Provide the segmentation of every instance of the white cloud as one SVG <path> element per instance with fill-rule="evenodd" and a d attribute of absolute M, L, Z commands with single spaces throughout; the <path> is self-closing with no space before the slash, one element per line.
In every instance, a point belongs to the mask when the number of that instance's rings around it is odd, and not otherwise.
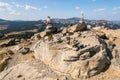
<path fill-rule="evenodd" d="M 14 11 L 13 11 L 8 14 L 15 15 L 23 15 L 21 13 Z"/>
<path fill-rule="evenodd" d="M 38 8 L 38 7 L 26 4 L 24 5 L 14 3 L 16 2 L 11 2 L 11 4 L 2 2 L 0 2 L 0 10 L 8 11 L 12 13 L 16 11 L 12 8 L 14 7 L 18 8 L 22 8 L 26 10 L 41 10 L 41 8 Z M 47 9 L 49 7 L 47 6 L 43 6 L 43 9 Z"/>
<path fill-rule="evenodd" d="M 0 3 L 0 10 L 1 10 L 13 15 L 21 15 L 19 12 L 15 11 L 12 7 L 13 5 L 7 3 L 1 2 Z"/>
<path fill-rule="evenodd" d="M 76 6 L 75 9 L 78 10 L 81 8 L 78 6 Z"/>
<path fill-rule="evenodd" d="M 101 8 L 97 9 L 94 9 L 95 12 L 101 12 L 105 11 L 105 8 Z"/>
<path fill-rule="evenodd" d="M 120 6 L 116 7 L 114 7 L 113 10 L 120 10 Z"/>
<path fill-rule="evenodd" d="M 34 6 L 28 5 L 26 5 L 24 6 L 25 10 L 31 10 L 29 9 L 35 10 L 39 9 L 38 8 Z"/>
<path fill-rule="evenodd" d="M 16 7 L 19 8 L 24 8 L 26 10 L 39 10 L 41 9 L 34 6 L 26 4 L 26 5 L 15 4 Z M 47 6 L 44 7 L 47 8 Z"/>
<path fill-rule="evenodd" d="M 11 5 L 7 3 L 1 2 L 0 3 L 0 9 L 3 10 L 8 11 L 12 11 Z"/>

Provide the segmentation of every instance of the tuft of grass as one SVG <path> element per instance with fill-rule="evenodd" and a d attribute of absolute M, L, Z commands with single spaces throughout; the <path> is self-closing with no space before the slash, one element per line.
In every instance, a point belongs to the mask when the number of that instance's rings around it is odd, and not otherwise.
<path fill-rule="evenodd" d="M 10 50 L 2 50 L 4 51 L 0 51 L 0 61 L 7 57 L 9 57 L 13 55 L 14 53 Z"/>
<path fill-rule="evenodd" d="M 0 72 L 3 71 L 6 66 L 7 66 L 8 60 L 10 57 L 10 56 L 14 54 L 11 50 L 10 50 L 5 49 L 5 50 L 0 51 Z"/>

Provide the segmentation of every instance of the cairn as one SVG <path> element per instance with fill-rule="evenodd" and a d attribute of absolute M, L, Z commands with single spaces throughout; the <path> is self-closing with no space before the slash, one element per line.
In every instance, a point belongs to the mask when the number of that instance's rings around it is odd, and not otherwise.
<path fill-rule="evenodd" d="M 82 14 L 82 18 L 80 20 L 78 24 L 72 25 L 66 30 L 70 33 L 72 33 L 82 31 L 86 30 L 87 28 L 86 23 L 85 25 L 84 14 Z"/>
<path fill-rule="evenodd" d="M 84 16 L 83 12 L 81 15 L 82 15 L 82 16 L 79 23 L 78 24 L 78 28 L 80 31 L 88 29 L 87 28 L 87 27 L 85 23 Z"/>
<path fill-rule="evenodd" d="M 52 34 L 56 33 L 57 31 L 58 30 L 54 27 L 53 27 L 52 23 L 51 18 L 52 17 L 48 16 L 46 21 L 46 25 L 47 25 L 45 30 L 46 34 L 47 37 L 48 35 L 48 40 L 53 40 Z"/>

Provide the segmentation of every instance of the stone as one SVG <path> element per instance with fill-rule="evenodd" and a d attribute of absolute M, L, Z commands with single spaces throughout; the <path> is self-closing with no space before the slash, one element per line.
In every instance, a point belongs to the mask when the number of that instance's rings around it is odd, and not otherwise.
<path fill-rule="evenodd" d="M 16 52 L 21 48 L 23 48 L 21 46 L 17 45 L 12 47 L 9 49 Z"/>
<path fill-rule="evenodd" d="M 25 47 L 21 47 L 18 51 L 19 53 L 26 54 L 30 52 L 30 49 Z"/>
<path fill-rule="evenodd" d="M 83 31 L 87 29 L 87 27 L 85 23 L 86 22 L 82 22 L 84 23 L 78 24 L 78 30 L 79 30 Z"/>
<path fill-rule="evenodd" d="M 36 33 L 38 34 L 33 34 L 35 35 L 30 38 L 33 40 L 40 40 L 41 38 L 41 37 L 40 33 Z"/>
<path fill-rule="evenodd" d="M 78 23 L 80 24 L 76 24 L 74 25 L 69 27 L 68 30 L 69 33 L 72 33 L 80 31 L 86 30 L 87 28 L 85 24 L 86 23 Z"/>
<path fill-rule="evenodd" d="M 113 59 L 111 61 L 111 68 L 118 72 L 120 72 L 120 56 L 119 52 L 120 54 L 120 49 L 114 48 L 112 52 L 113 56 Z"/>
<path fill-rule="evenodd" d="M 68 28 L 68 32 L 73 33 L 79 29 L 77 29 L 78 25 L 79 24 L 74 24 L 76 25 L 71 26 Z"/>
<path fill-rule="evenodd" d="M 89 59 L 90 57 L 90 52 L 87 52 L 82 55 L 80 57 L 81 60 Z"/>
<path fill-rule="evenodd" d="M 46 22 L 47 24 L 51 24 L 51 18 L 52 17 L 48 16 Z"/>
<path fill-rule="evenodd" d="M 82 17 L 79 23 L 74 25 L 72 25 L 68 28 L 68 32 L 71 33 L 82 31 L 87 30 L 87 27 L 85 23 L 83 15 L 82 16 Z"/>
<path fill-rule="evenodd" d="M 40 35 L 42 38 L 46 36 L 47 35 L 45 31 L 44 31 L 40 33 Z"/>
<path fill-rule="evenodd" d="M 10 40 L 6 40 L 0 43 L 0 47 L 6 47 L 10 46 L 15 45 L 15 39 L 8 39 Z"/>
<path fill-rule="evenodd" d="M 87 29 L 92 29 L 92 26 L 91 25 L 87 25 Z"/>
<path fill-rule="evenodd" d="M 67 33 L 67 28 L 63 28 L 62 33 L 64 35 L 68 34 Z"/>
<path fill-rule="evenodd" d="M 21 40 L 22 39 L 15 39 L 15 44 L 17 44 L 15 45 L 20 44 Z"/>
<path fill-rule="evenodd" d="M 57 32 L 57 28 L 53 27 L 50 23 L 49 25 L 47 25 L 45 30 L 47 34 L 56 33 Z"/>
<path fill-rule="evenodd" d="M 46 22 L 47 24 L 45 31 L 47 35 L 54 33 L 58 32 L 57 31 L 57 28 L 53 27 L 50 16 L 49 15 L 46 21 L 48 22 Z"/>
<path fill-rule="evenodd" d="M 97 31 L 95 32 L 100 38 L 105 39 L 107 38 L 105 33 L 99 30 L 95 30 Z"/>
<path fill-rule="evenodd" d="M 111 53 L 112 51 L 115 47 L 116 45 L 115 46 L 114 42 L 107 40 L 105 40 L 107 47 L 110 51 Z"/>
<path fill-rule="evenodd" d="M 73 36 L 76 37 L 78 37 L 82 34 L 79 32 L 74 32 Z"/>

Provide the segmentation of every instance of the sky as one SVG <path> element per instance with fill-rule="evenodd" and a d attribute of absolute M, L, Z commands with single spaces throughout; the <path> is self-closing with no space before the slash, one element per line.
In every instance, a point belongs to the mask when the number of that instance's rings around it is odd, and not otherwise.
<path fill-rule="evenodd" d="M 0 0 L 0 17 L 1 19 L 14 20 L 36 20 L 45 19 L 48 17 L 46 16 L 51 16 L 53 18 L 64 18 L 64 19 L 68 18 L 77 17 L 81 17 L 81 13 L 84 13 L 85 18 L 88 19 L 101 20 L 99 19 L 112 20 L 120 20 L 120 0 Z"/>

